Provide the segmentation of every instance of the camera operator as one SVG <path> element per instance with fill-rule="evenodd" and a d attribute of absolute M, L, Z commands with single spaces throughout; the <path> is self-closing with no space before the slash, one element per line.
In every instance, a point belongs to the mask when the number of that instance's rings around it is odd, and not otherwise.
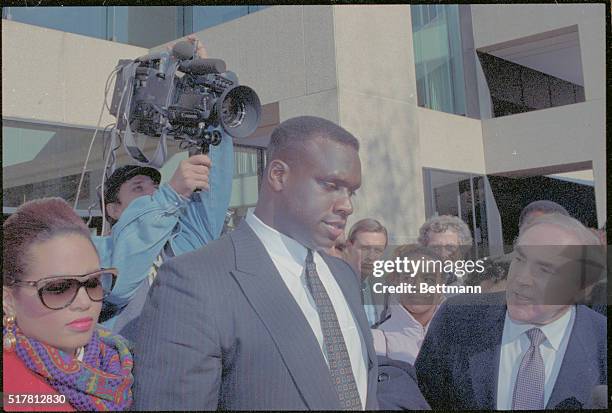
<path fill-rule="evenodd" d="M 150 287 L 162 262 L 167 259 L 196 249 L 220 236 L 230 199 L 233 173 L 233 147 L 231 137 L 225 136 L 218 146 L 211 146 L 209 155 L 194 155 L 181 162 L 169 182 L 160 185 L 161 175 L 155 168 L 128 165 L 118 168 L 109 178 L 105 186 L 105 204 L 106 214 L 112 226 L 111 235 L 93 238 L 104 267 L 116 267 L 121 275 L 118 279 L 112 294 L 108 297 L 100 319 L 106 327 L 129 337 L 133 334 L 136 323 Z M 207 57 L 201 45 L 197 50 L 199 57 Z"/>
<path fill-rule="evenodd" d="M 182 161 L 170 181 L 159 186 L 161 175 L 155 168 L 127 165 L 117 169 L 109 179 L 105 193 L 107 216 L 113 224 L 111 235 L 93 238 L 104 265 L 118 268 L 121 276 L 107 302 L 122 312 L 105 323 L 107 327 L 118 331 L 139 314 L 149 287 L 155 277 L 157 269 L 165 259 L 199 248 L 220 235 L 230 198 L 233 172 L 233 151 L 231 139 L 226 137 L 218 147 L 211 148 L 210 156 L 196 155 Z M 203 189 L 193 197 L 198 199 L 189 199 L 190 194 L 196 189 Z M 131 311 L 126 311 L 128 303 Z"/>

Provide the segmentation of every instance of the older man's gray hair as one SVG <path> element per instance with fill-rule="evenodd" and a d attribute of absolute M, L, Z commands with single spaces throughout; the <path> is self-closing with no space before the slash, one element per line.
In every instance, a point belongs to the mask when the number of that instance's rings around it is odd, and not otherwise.
<path fill-rule="evenodd" d="M 525 222 L 523 226 L 519 230 L 519 237 L 529 229 L 537 225 L 544 224 L 549 224 L 564 229 L 575 237 L 578 242 L 576 245 L 601 245 L 601 244 L 598 238 L 590 229 L 585 226 L 578 220 L 565 214 L 559 213 L 551 213 L 536 217 Z"/>
<path fill-rule="evenodd" d="M 439 216 L 435 216 L 426 221 L 420 228 L 418 242 L 424 246 L 428 246 L 430 238 L 432 232 L 441 233 L 448 231 L 455 232 L 458 236 L 460 246 L 461 245 L 472 245 L 472 241 L 473 241 L 470 229 L 465 222 L 456 216 L 448 215 L 441 215 Z"/>
<path fill-rule="evenodd" d="M 606 252 L 599 239 L 592 231 L 575 218 L 559 213 L 551 213 L 528 219 L 520 229 L 518 240 L 529 230 L 534 227 L 540 225 L 548 225 L 556 227 L 571 235 L 575 241 L 571 246 L 581 246 L 581 257 L 580 261 L 584 264 L 583 273 L 587 285 L 591 285 L 597 282 L 605 281 L 606 277 Z"/>
<path fill-rule="evenodd" d="M 525 224 L 530 218 L 533 213 L 539 212 L 543 214 L 551 214 L 555 213 L 567 216 L 571 216 L 565 208 L 559 204 L 555 202 L 548 200 L 539 200 L 530 203 L 522 210 L 519 219 L 519 228 Z"/>

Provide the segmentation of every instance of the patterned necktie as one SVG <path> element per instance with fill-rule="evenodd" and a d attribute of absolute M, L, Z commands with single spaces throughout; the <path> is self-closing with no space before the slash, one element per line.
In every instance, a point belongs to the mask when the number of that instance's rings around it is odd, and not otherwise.
<path fill-rule="evenodd" d="M 327 355 L 331 377 L 339 397 L 342 408 L 346 410 L 362 410 L 362 405 L 353 372 L 348 352 L 336 314 L 330 299 L 319 277 L 314 263 L 312 250 L 308 250 L 308 254 L 305 263 L 306 282 L 309 290 L 315 302 L 319 316 L 323 337 L 324 345 Z"/>
<path fill-rule="evenodd" d="M 544 361 L 539 348 L 546 338 L 543 332 L 538 328 L 532 328 L 526 332 L 531 344 L 523 357 L 519 368 L 514 391 L 512 405 L 512 410 L 544 410 L 544 393 L 545 371 Z"/>

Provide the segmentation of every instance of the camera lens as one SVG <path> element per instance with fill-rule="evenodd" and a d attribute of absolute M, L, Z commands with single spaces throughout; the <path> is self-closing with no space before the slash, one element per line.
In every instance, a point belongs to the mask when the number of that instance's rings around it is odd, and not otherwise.
<path fill-rule="evenodd" d="M 258 97 L 252 89 L 246 86 L 236 86 L 225 90 L 219 99 L 217 105 L 217 112 L 219 121 L 224 131 L 234 138 L 246 138 L 257 129 L 261 115 L 261 105 Z"/>
<path fill-rule="evenodd" d="M 244 119 L 246 112 L 244 103 L 240 100 L 233 96 L 227 96 L 223 102 L 221 108 L 221 113 L 222 123 L 228 127 L 233 128 L 237 127 L 241 125 Z"/>

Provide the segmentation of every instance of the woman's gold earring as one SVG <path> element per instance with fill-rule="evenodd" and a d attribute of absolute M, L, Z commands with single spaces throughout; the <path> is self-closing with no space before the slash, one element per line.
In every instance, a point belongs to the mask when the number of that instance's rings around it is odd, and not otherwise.
<path fill-rule="evenodd" d="M 14 334 L 14 330 L 15 316 L 9 316 L 5 315 L 3 318 L 3 325 L 4 329 L 3 340 L 3 350 L 7 352 L 11 352 L 15 350 L 17 342 L 16 338 Z"/>

